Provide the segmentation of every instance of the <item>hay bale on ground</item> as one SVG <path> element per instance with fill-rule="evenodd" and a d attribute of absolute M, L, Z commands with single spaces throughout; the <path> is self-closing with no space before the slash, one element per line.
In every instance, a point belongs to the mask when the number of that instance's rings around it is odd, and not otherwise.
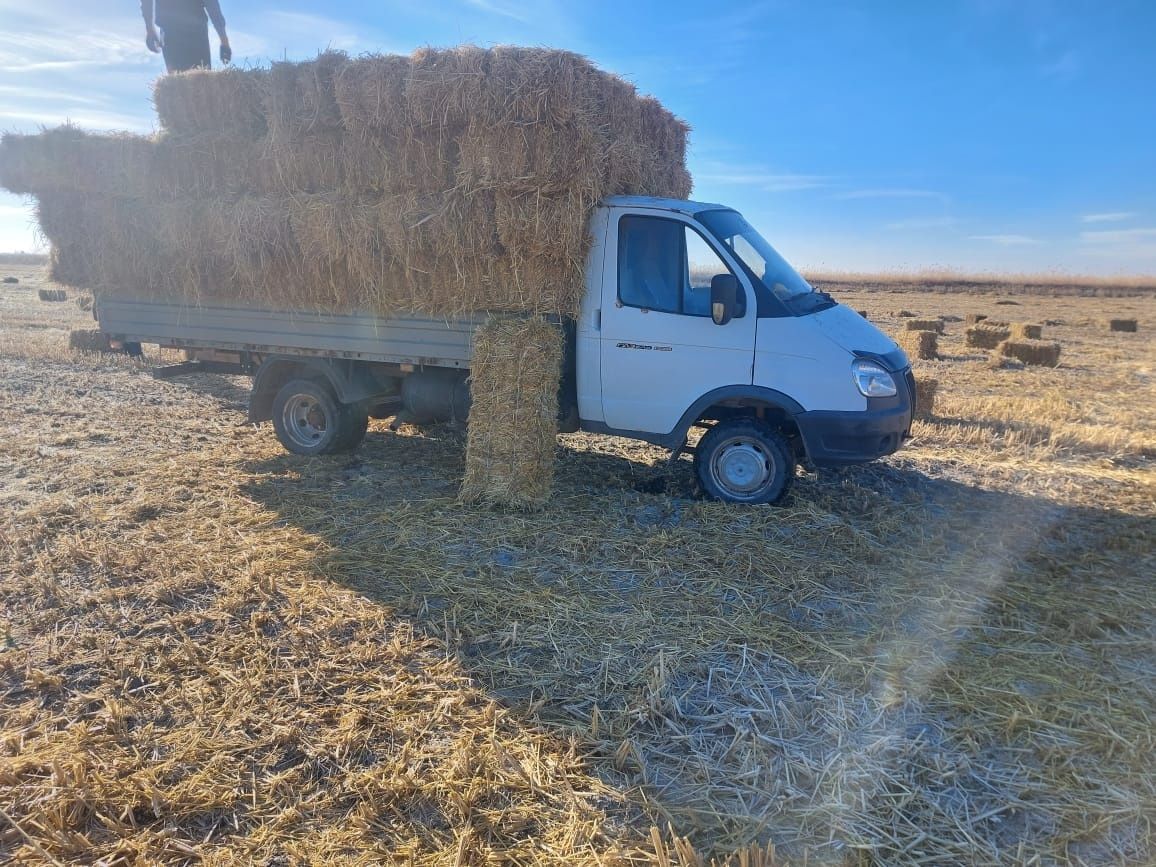
<path fill-rule="evenodd" d="M 1027 365 L 1034 365 L 1054 367 L 1058 365 L 1061 348 L 1058 342 L 1038 340 L 1009 340 L 1004 341 L 998 345 L 997 350 L 998 354 L 1007 358 L 1013 358 L 1022 362 Z"/>
<path fill-rule="evenodd" d="M 975 325 L 982 321 L 987 320 L 988 316 L 986 314 L 970 313 L 965 315 L 964 320 L 966 325 L 969 326 Z"/>
<path fill-rule="evenodd" d="M 1138 331 L 1138 323 L 1136 319 L 1109 319 L 1107 323 L 1109 331 L 1116 332 L 1124 332 L 1133 333 Z"/>
<path fill-rule="evenodd" d="M 896 312 L 895 316 L 899 318 L 911 318 L 916 316 L 917 314 L 914 313 L 905 309 L 902 309 Z"/>
<path fill-rule="evenodd" d="M 987 349 L 994 349 L 1011 336 L 1010 329 L 989 324 L 984 321 L 965 330 L 965 342 L 968 347 Z"/>
<path fill-rule="evenodd" d="M 95 329 L 73 329 L 69 335 L 69 346 L 71 350 L 86 353 L 104 353 L 112 351 L 107 334 Z"/>
<path fill-rule="evenodd" d="M 939 383 L 938 379 L 915 373 L 915 418 L 927 419 L 933 417 L 934 404 Z"/>
<path fill-rule="evenodd" d="M 539 317 L 519 318 L 494 317 L 476 331 L 470 382 L 472 403 L 470 414 L 466 454 L 466 469 L 461 492 L 463 501 L 530 510 L 544 505 L 551 493 L 557 429 L 558 397 L 563 341 L 561 329 Z"/>
<path fill-rule="evenodd" d="M 1010 336 L 1014 339 L 1024 339 L 1037 340 L 1042 338 L 1042 325 L 1038 324 L 1021 322 L 1017 322 L 1011 324 L 1010 331 Z"/>
<path fill-rule="evenodd" d="M 255 140 L 264 136 L 268 130 L 265 104 L 268 74 L 266 70 L 229 67 L 218 71 L 198 70 L 162 75 L 154 86 L 154 100 L 159 121 L 166 131 L 187 135 L 204 135 L 209 134 Z"/>
<path fill-rule="evenodd" d="M 47 302 L 63 302 L 67 300 L 67 292 L 63 289 L 44 289 L 42 288 L 38 290 L 38 297 L 40 301 Z"/>
<path fill-rule="evenodd" d="M 938 359 L 938 336 L 936 332 L 925 330 L 914 331 L 904 330 L 898 335 L 897 342 L 909 358 L 928 360 Z"/>
<path fill-rule="evenodd" d="M 12 276 L 5 276 L 2 281 L 5 284 L 19 284 L 20 282 L 19 278 Z"/>
<path fill-rule="evenodd" d="M 910 331 L 932 331 L 938 334 L 943 334 L 945 325 L 941 318 L 927 319 L 913 318 L 915 319 L 908 319 L 905 323 L 905 330 Z"/>

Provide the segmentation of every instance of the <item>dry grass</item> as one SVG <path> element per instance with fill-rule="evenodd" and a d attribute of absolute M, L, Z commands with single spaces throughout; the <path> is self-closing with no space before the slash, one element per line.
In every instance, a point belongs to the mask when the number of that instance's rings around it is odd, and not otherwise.
<path fill-rule="evenodd" d="M 991 371 L 950 327 L 919 374 L 940 380 L 933 418 L 916 421 L 913 441 L 895 457 L 871 466 L 800 477 L 784 508 L 744 509 L 695 499 L 685 460 L 665 482 L 662 453 L 643 444 L 578 434 L 562 437 L 554 497 L 541 512 L 510 514 L 457 502 L 464 441 L 450 428 L 391 432 L 380 422 L 356 455 L 308 460 L 281 454 L 268 431 L 243 425 L 244 381 L 209 376 L 161 383 L 128 358 L 69 355 L 66 332 L 86 318 L 72 305 L 36 305 L 34 279 L 0 290 L 0 396 L 19 411 L 0 447 L 0 807 L 20 829 L 0 818 L 0 858 L 19 863 L 382 863 L 696 863 L 697 855 L 722 857 L 771 843 L 794 864 L 1150 864 L 1156 815 L 1154 646 L 1156 347 L 1105 332 L 1102 299 L 1024 299 L 1024 316 L 1064 321 L 1048 329 L 1079 364 Z M 896 331 L 897 294 L 849 291 L 842 299 Z M 983 299 L 935 297 L 933 310 L 960 316 Z M 1151 316 L 1148 299 L 1113 301 L 1121 316 Z"/>

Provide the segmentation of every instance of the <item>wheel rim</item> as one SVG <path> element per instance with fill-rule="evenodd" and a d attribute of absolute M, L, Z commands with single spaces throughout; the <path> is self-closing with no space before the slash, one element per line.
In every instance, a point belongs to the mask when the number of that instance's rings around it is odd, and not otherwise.
<path fill-rule="evenodd" d="M 328 416 L 320 401 L 310 395 L 300 394 L 290 398 L 285 404 L 282 416 L 283 425 L 287 435 L 298 446 L 309 448 L 317 446 L 326 436 L 330 426 Z"/>
<path fill-rule="evenodd" d="M 715 450 L 708 465 L 714 483 L 729 495 L 739 499 L 756 499 L 772 485 L 775 475 L 776 464 L 774 455 L 759 441 L 740 436 L 723 441 Z"/>

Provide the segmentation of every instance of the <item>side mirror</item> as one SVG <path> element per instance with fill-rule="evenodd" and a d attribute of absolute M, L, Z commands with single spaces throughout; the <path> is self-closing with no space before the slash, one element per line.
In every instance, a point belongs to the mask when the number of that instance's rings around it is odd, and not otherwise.
<path fill-rule="evenodd" d="M 728 273 L 713 276 L 711 280 L 711 313 L 712 319 L 716 325 L 725 325 L 731 321 L 735 314 L 738 302 L 739 284 L 737 278 L 733 275 Z"/>

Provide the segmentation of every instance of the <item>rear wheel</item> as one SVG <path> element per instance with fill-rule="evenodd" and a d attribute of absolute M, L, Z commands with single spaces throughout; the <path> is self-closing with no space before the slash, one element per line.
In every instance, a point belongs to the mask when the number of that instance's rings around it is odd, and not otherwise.
<path fill-rule="evenodd" d="M 713 498 L 729 502 L 756 504 L 777 503 L 787 494 L 796 472 L 796 462 L 790 445 L 780 433 L 762 422 L 751 419 L 739 419 L 718 423 L 707 432 L 698 443 L 695 454 L 695 467 L 699 482 L 704 492 Z"/>
<path fill-rule="evenodd" d="M 340 404 L 328 386 L 312 380 L 297 379 L 286 383 L 275 396 L 272 407 L 272 420 L 277 437 L 285 449 L 295 454 L 308 455 L 330 454 L 354 448 L 364 437 L 367 421 L 364 411 Z"/>

